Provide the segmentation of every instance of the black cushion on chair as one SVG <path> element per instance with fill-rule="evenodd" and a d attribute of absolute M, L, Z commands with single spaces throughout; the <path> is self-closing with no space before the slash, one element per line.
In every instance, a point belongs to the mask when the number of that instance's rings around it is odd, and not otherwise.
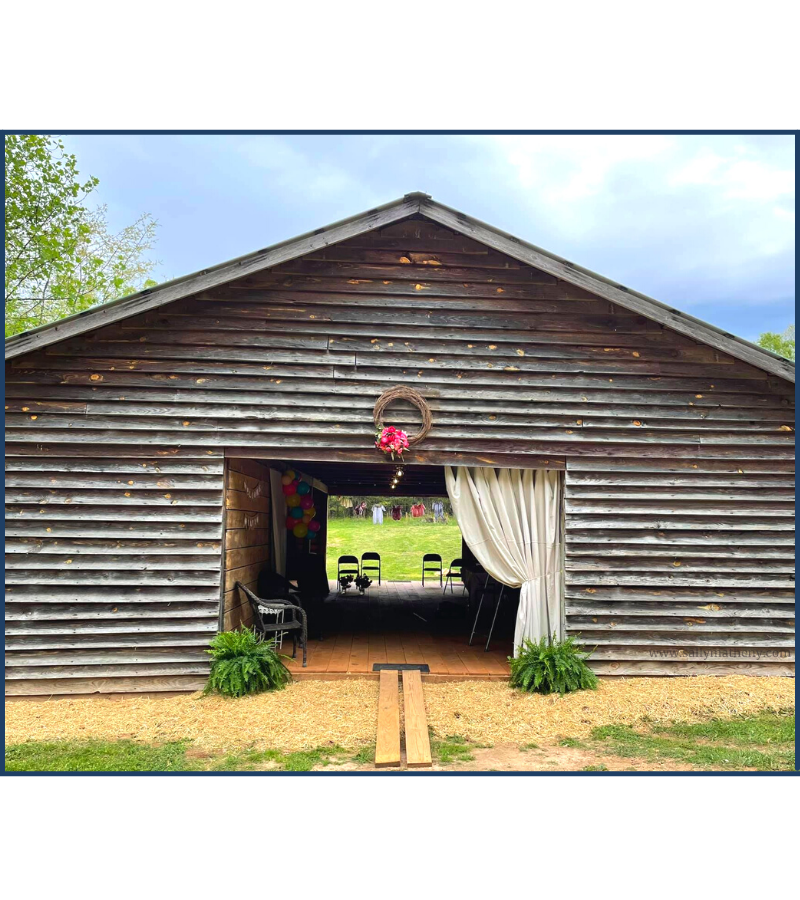
<path fill-rule="evenodd" d="M 293 589 L 292 585 L 286 578 L 266 567 L 261 570 L 258 577 L 257 586 L 258 595 L 261 597 L 289 599 Z"/>
<path fill-rule="evenodd" d="M 308 561 L 304 569 L 298 576 L 297 580 L 299 593 L 303 600 L 324 600 L 330 593 L 329 581 L 324 562 L 320 561 Z"/>

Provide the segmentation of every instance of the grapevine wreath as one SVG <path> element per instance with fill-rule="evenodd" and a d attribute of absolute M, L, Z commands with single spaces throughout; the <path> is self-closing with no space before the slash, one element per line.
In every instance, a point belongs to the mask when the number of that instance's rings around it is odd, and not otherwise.
<path fill-rule="evenodd" d="M 377 449 L 395 459 L 395 454 L 401 459 L 404 451 L 411 445 L 422 441 L 431 430 L 432 420 L 430 408 L 420 393 L 411 388 L 403 386 L 397 386 L 384 392 L 378 399 L 373 410 L 373 416 L 377 431 L 375 445 Z M 420 429 L 415 433 L 410 435 L 400 429 L 393 426 L 384 427 L 383 418 L 384 413 L 389 404 L 398 400 L 406 400 L 416 407 L 420 411 L 422 422 Z"/>

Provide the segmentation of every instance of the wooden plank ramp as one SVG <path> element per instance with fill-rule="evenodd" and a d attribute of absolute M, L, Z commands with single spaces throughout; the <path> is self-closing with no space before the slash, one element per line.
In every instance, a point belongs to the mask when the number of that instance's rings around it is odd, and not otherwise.
<path fill-rule="evenodd" d="M 432 765 L 431 751 L 421 678 L 420 672 L 415 670 L 403 671 L 403 684 L 406 746 L 406 761 L 408 767 L 428 767 Z"/>
<path fill-rule="evenodd" d="M 401 761 L 399 691 L 398 672 L 390 670 L 381 670 L 379 681 L 378 720 L 375 759 L 376 768 L 400 766 Z"/>

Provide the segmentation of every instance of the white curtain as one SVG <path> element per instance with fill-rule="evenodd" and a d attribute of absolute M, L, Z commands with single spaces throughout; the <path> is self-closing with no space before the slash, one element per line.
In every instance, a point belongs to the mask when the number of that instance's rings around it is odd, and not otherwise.
<path fill-rule="evenodd" d="M 563 636 L 563 592 L 561 530 L 563 488 L 559 471 L 458 467 L 457 472 L 447 465 L 445 472 L 448 494 L 465 542 L 488 574 L 504 585 L 521 589 L 514 639 L 514 655 L 525 638 L 535 641 L 548 634 L 560 640 Z"/>
<path fill-rule="evenodd" d="M 287 531 L 286 527 L 287 507 L 282 489 L 282 472 L 270 468 L 271 507 L 272 511 L 272 533 L 273 569 L 278 575 L 285 576 L 286 566 L 286 549 Z"/>

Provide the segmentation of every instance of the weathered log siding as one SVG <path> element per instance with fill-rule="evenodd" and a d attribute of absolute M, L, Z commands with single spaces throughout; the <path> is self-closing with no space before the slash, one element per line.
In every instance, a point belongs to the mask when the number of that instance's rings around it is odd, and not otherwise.
<path fill-rule="evenodd" d="M 568 630 L 594 651 L 593 667 L 604 674 L 748 673 L 791 674 L 794 660 L 794 578 L 793 463 L 779 460 L 758 461 L 603 459 L 568 459 L 566 479 L 566 606 Z"/>
<path fill-rule="evenodd" d="M 123 459 L 160 459 L 166 453 L 213 464 L 222 454 L 367 459 L 373 432 L 371 408 L 383 389 L 404 382 L 425 393 L 434 411 L 434 428 L 412 461 L 568 468 L 567 541 L 569 628 L 597 644 L 597 667 L 620 673 L 651 665 L 650 638 L 669 648 L 709 639 L 713 648 L 760 646 L 765 639 L 786 643 L 791 637 L 789 549 L 793 453 L 793 393 L 791 384 L 435 225 L 413 220 L 348 242 L 19 358 L 6 368 L 10 522 L 22 539 L 50 540 L 47 525 L 57 524 L 60 539 L 117 538 L 112 529 L 136 526 L 135 539 L 157 544 L 188 528 L 196 540 L 221 539 L 221 483 L 177 487 L 170 501 L 149 485 L 131 484 L 128 498 L 111 479 Z M 16 544 L 26 583 L 12 582 L 10 614 L 34 618 L 59 597 L 54 628 L 59 635 L 76 633 L 70 619 L 99 604 L 127 604 L 149 623 L 155 603 L 204 603 L 194 620 L 213 628 L 220 594 L 188 565 L 171 573 L 181 584 L 159 585 L 154 568 L 142 568 L 129 585 L 117 583 L 118 565 L 102 584 L 87 586 L 57 547 L 46 544 L 53 565 L 44 570 L 32 568 L 34 544 Z M 49 666 L 50 686 L 65 677 L 64 664 L 107 679 L 160 678 L 165 666 L 193 665 L 201 658 L 195 649 L 191 660 L 97 659 L 94 647 L 41 646 L 41 630 L 23 634 L 11 619 L 12 645 L 26 691 Z M 50 471 L 63 478 L 66 458 L 94 468 L 63 487 L 35 480 Z M 719 671 L 720 664 L 690 659 L 658 660 L 663 671 Z M 663 533 L 666 550 L 676 538 L 682 555 L 661 557 L 650 539 Z M 79 625 L 86 641 L 108 640 L 89 618 Z M 34 666 L 31 652 L 80 651 Z M 642 483 L 625 483 L 625 460 L 633 460 Z M 705 609 L 705 624 L 685 621 L 721 599 L 721 610 Z M 675 465 L 697 480 L 677 485 Z M 778 557 L 759 556 L 765 535 Z M 580 569 L 581 543 L 588 544 L 588 569 Z M 144 647 L 132 626 L 126 626 L 129 643 Z M 124 655 L 127 644 L 102 644 L 110 652 Z M 160 633 L 169 654 L 182 645 Z M 730 664 L 750 672 L 751 660 Z"/>
<path fill-rule="evenodd" d="M 204 648 L 216 630 L 219 605 L 222 522 L 223 458 L 218 451 L 121 447 L 115 456 L 106 456 L 107 447 L 32 444 L 6 448 L 6 687 L 9 694 L 34 694 L 195 689 L 203 684 L 209 663 Z"/>

